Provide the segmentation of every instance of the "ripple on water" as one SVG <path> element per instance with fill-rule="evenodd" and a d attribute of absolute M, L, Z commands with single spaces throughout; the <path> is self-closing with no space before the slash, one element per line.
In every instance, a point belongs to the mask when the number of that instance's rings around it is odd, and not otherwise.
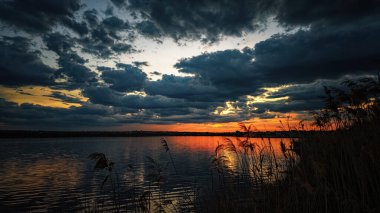
<path fill-rule="evenodd" d="M 191 202 L 187 202 L 188 197 L 195 197 L 195 186 L 210 182 L 210 158 L 219 141 L 223 141 L 223 137 L 166 137 L 179 174 L 176 176 L 167 153 L 163 150 L 159 137 L 140 138 L 73 138 L 51 139 L 13 139 L 1 140 L 0 145 L 3 149 L 0 156 L 0 212 L 18 211 L 23 212 L 70 211 L 91 211 L 92 209 L 110 211 L 115 209 L 112 188 L 108 181 L 103 188 L 100 187 L 106 173 L 92 171 L 93 163 L 86 157 L 92 152 L 103 152 L 113 161 L 122 187 L 119 188 L 120 194 L 120 203 L 119 208 L 124 210 L 134 208 L 132 203 L 136 203 L 144 192 L 151 191 L 151 206 L 161 196 L 174 203 L 181 203 L 182 208 L 191 208 Z M 163 165 L 168 164 L 167 168 L 164 173 L 167 179 L 166 183 L 160 187 L 150 181 L 147 177 L 149 170 L 146 165 L 146 156 L 152 157 Z M 132 163 L 133 171 L 127 166 Z"/>

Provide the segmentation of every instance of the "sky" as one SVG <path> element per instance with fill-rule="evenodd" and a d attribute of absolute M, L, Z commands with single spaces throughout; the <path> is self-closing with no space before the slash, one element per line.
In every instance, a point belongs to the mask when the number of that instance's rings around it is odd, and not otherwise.
<path fill-rule="evenodd" d="M 265 131 L 281 129 L 280 121 L 289 120 L 292 124 L 311 119 L 311 112 L 323 108 L 324 86 L 340 87 L 342 80 L 377 76 L 380 63 L 380 0 L 324 0 L 320 1 L 304 0 L 96 0 L 0 0 L 0 129 L 53 130 L 108 130 L 205 131 L 216 132 L 237 130 L 237 122 L 253 124 L 259 129 Z"/>

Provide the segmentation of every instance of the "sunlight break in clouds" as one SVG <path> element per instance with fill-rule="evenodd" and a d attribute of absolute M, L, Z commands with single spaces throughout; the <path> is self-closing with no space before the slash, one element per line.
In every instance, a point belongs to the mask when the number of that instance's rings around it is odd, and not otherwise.
<path fill-rule="evenodd" d="M 274 128 L 278 119 L 289 113 L 296 118 L 308 119 L 312 110 L 323 108 L 323 86 L 338 85 L 341 80 L 363 76 L 373 76 L 379 67 L 380 43 L 377 38 L 380 32 L 379 15 L 379 4 L 371 1 L 364 2 L 359 8 L 355 2 L 346 4 L 323 2 L 317 5 L 311 1 L 306 1 L 301 4 L 275 0 L 265 1 L 192 1 L 150 0 L 146 1 L 100 0 L 28 1 L 10 0 L 0 2 L 0 111 L 2 128 L 17 129 L 26 127 L 40 129 L 99 129 L 140 130 L 151 129 L 162 130 L 175 129 L 179 126 L 206 131 L 217 131 L 229 128 L 230 123 L 255 121 L 258 125 L 265 124 Z"/>

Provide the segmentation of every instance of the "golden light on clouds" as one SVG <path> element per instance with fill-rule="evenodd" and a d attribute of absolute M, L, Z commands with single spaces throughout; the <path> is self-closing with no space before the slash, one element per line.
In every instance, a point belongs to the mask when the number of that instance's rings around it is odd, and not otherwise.
<path fill-rule="evenodd" d="M 259 103 L 272 102 L 280 101 L 284 100 L 288 100 L 290 98 L 287 96 L 275 98 L 271 98 L 269 97 L 272 93 L 277 92 L 283 89 L 290 87 L 292 85 L 285 85 L 283 86 L 266 88 L 262 88 L 265 90 L 263 93 L 258 96 L 252 96 L 248 95 L 247 97 L 249 101 L 247 101 L 247 104 Z"/>
<path fill-rule="evenodd" d="M 242 110 L 238 107 L 233 106 L 233 104 L 234 102 L 229 101 L 227 102 L 226 102 L 224 107 L 220 106 L 215 109 L 213 113 L 213 114 L 222 116 L 226 116 L 237 115 L 238 111 Z"/>
<path fill-rule="evenodd" d="M 271 97 L 272 93 L 277 92 L 283 89 L 290 87 L 292 85 L 284 85 L 284 86 L 265 88 L 263 88 L 264 92 L 262 94 L 255 96 L 248 95 L 246 96 L 246 100 L 244 104 L 251 110 L 257 110 L 259 109 L 253 105 L 256 103 L 266 103 L 273 102 L 286 101 L 290 98 L 288 96 L 278 97 L 275 98 Z M 225 116 L 237 116 L 242 110 L 244 110 L 239 107 L 238 102 L 228 101 L 226 101 L 224 106 L 218 106 L 213 112 L 214 115 Z M 265 112 L 268 114 L 270 113 Z"/>
<path fill-rule="evenodd" d="M 20 105 L 25 103 L 43 106 L 45 107 L 62 108 L 78 107 L 82 106 L 80 102 L 85 102 L 89 99 L 82 95 L 80 90 L 70 90 L 56 89 L 52 89 L 48 87 L 34 86 L 25 86 L 16 88 L 0 86 L 0 98 L 3 98 L 8 101 L 16 103 Z M 54 97 L 53 94 L 57 94 L 60 96 L 65 98 L 67 100 L 64 100 L 58 97 Z"/>

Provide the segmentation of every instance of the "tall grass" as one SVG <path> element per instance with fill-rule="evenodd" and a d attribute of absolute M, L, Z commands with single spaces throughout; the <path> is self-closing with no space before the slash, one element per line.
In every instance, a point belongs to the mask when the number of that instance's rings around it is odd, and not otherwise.
<path fill-rule="evenodd" d="M 367 78 L 356 81 L 347 80 L 341 84 L 346 87 L 341 89 L 325 87 L 326 99 L 325 97 L 326 108 L 313 113 L 315 127 L 320 131 L 313 134 L 301 134 L 297 140 L 293 140 L 293 147 L 287 147 L 282 142 L 281 146 L 286 166 L 284 170 L 279 169 L 277 158 L 271 156 L 270 139 L 265 149 L 256 148 L 249 143 L 249 137 L 239 142 L 240 150 L 229 141 L 217 147 L 215 156 L 218 172 L 223 178 L 230 173 L 228 164 L 229 162 L 224 155 L 218 154 L 219 150 L 225 150 L 235 154 L 241 168 L 239 175 L 235 176 L 239 179 L 241 174 L 248 174 L 255 178 L 254 182 L 262 183 L 256 188 L 257 184 L 252 185 L 244 183 L 245 187 L 250 188 L 243 192 L 235 187 L 225 187 L 220 191 L 209 191 L 209 201 L 200 208 L 206 212 L 380 212 L 380 93 L 380 78 L 376 79 Z M 242 125 L 242 129 L 249 135 L 252 130 Z M 278 175 L 285 172 L 286 177 Z M 246 165 L 250 165 L 250 169 L 246 170 Z M 245 198 L 244 203 L 239 201 Z"/>
<path fill-rule="evenodd" d="M 346 87 L 342 89 L 325 87 L 326 97 L 325 101 L 326 105 L 325 109 L 315 113 L 315 125 L 322 130 L 335 130 L 328 132 L 324 132 L 311 136 L 301 137 L 298 143 L 300 160 L 294 167 L 289 170 L 289 175 L 284 183 L 285 187 L 281 193 L 284 198 L 280 206 L 283 209 L 292 209 L 292 212 L 380 212 L 380 158 L 380 79 L 365 78 L 357 81 L 345 81 L 341 83 Z"/>
<path fill-rule="evenodd" d="M 325 99 L 326 107 L 319 111 L 313 112 L 315 130 L 314 134 L 299 134 L 299 138 L 293 138 L 290 146 L 281 142 L 282 156 L 276 155 L 270 138 L 259 137 L 258 142 L 252 140 L 253 133 L 260 136 L 259 131 L 253 126 L 238 125 L 245 136 L 234 139 L 227 138 L 217 146 L 211 160 L 211 169 L 210 185 L 205 187 L 197 193 L 188 194 L 184 193 L 182 202 L 174 202 L 162 193 L 162 187 L 166 179 L 163 172 L 169 163 L 163 166 L 152 158 L 147 157 L 147 166 L 152 171 L 148 175 L 158 191 L 153 202 L 153 190 L 147 190 L 139 194 L 133 194 L 134 198 L 131 202 L 138 203 L 131 208 L 120 209 L 120 201 L 114 202 L 117 211 L 123 210 L 137 212 L 181 212 L 185 211 L 208 212 L 361 212 L 380 212 L 380 77 L 377 79 L 367 78 L 356 81 L 347 80 L 342 83 L 343 88 L 337 88 L 325 87 Z M 89 156 L 95 161 L 95 168 L 103 169 L 108 172 L 101 186 L 105 184 L 107 180 L 111 180 L 113 198 L 117 199 L 121 191 L 114 188 L 119 185 L 113 180 L 113 163 L 100 153 L 96 153 Z M 170 159 L 170 163 L 177 176 L 178 172 L 167 140 L 162 138 L 161 142 Z M 297 127 L 292 127 L 285 125 L 290 131 L 304 131 L 302 123 Z M 195 208 L 181 208 L 181 204 L 187 202 Z"/>
<path fill-rule="evenodd" d="M 173 157 L 170 151 L 169 144 L 163 137 L 161 143 L 165 151 L 169 156 L 171 162 L 160 162 L 150 156 L 146 156 L 144 164 L 147 170 L 144 178 L 147 180 L 148 186 L 146 187 L 137 186 L 133 184 L 140 180 L 130 180 L 131 184 L 120 181 L 119 175 L 114 167 L 115 163 L 113 162 L 103 153 L 96 152 L 89 155 L 89 158 L 94 161 L 94 170 L 100 171 L 104 171 L 104 178 L 99 185 L 99 186 L 102 191 L 101 199 L 96 201 L 95 205 L 85 205 L 85 211 L 88 212 L 194 212 L 195 204 L 195 190 L 198 188 L 194 186 L 189 190 L 183 190 L 180 196 L 173 197 L 165 186 L 168 178 L 167 167 L 172 166 L 175 172 L 172 176 L 177 176 L 178 174 Z M 129 171 L 134 173 L 134 167 L 132 164 L 128 164 Z M 104 206 L 105 201 L 112 201 Z"/>

